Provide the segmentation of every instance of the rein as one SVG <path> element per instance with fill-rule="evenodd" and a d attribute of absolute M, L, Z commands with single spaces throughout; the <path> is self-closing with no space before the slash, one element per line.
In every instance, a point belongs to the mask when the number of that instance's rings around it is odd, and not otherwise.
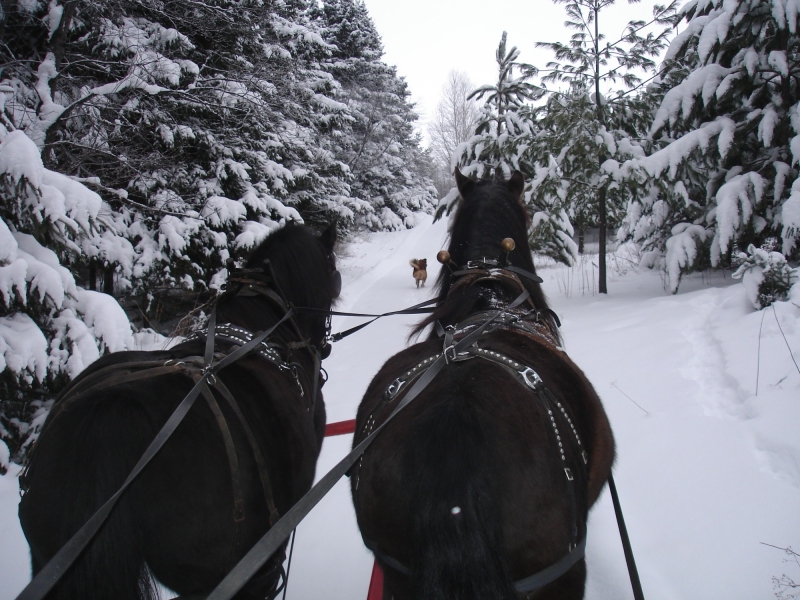
<path fill-rule="evenodd" d="M 302 520 L 352 467 L 384 428 L 407 406 L 421 393 L 442 369 L 448 364 L 450 355 L 457 356 L 467 350 L 504 311 L 498 309 L 492 316 L 462 339 L 457 341 L 430 362 L 426 369 L 416 380 L 383 423 L 376 428 L 325 475 L 263 536 L 211 593 L 206 600 L 230 600 L 281 545 Z M 525 289 L 506 309 L 512 309 L 522 304 L 531 294 Z"/>

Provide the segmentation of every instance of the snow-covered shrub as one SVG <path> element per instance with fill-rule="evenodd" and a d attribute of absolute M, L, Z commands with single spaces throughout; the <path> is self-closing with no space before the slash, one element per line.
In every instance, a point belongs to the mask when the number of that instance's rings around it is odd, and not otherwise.
<path fill-rule="evenodd" d="M 0 439 L 0 476 L 5 475 L 7 471 L 9 465 L 10 459 L 10 452 L 7 445 Z"/>
<path fill-rule="evenodd" d="M 732 277 L 741 278 L 746 289 L 748 298 L 757 309 L 762 309 L 777 301 L 783 301 L 788 300 L 791 288 L 798 278 L 796 271 L 789 266 L 783 254 L 774 250 L 777 240 L 771 239 L 760 248 L 749 245 L 746 252 L 738 252 L 734 258 L 734 264 L 738 266 Z"/>

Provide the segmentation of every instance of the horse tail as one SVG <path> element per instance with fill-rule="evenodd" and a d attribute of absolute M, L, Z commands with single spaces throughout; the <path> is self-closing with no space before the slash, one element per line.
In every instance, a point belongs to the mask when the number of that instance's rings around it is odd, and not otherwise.
<path fill-rule="evenodd" d="M 141 434 L 133 433 L 141 427 L 140 415 L 122 410 L 125 427 L 114 427 L 118 422 L 113 419 L 112 407 L 125 407 L 124 403 L 99 402 L 92 405 L 93 411 L 77 409 L 66 415 L 75 431 L 91 431 L 91 435 L 67 436 L 75 454 L 55 451 L 46 456 L 40 451 L 30 470 L 38 477 L 20 503 L 19 517 L 31 548 L 33 575 L 37 574 L 63 544 L 67 542 L 116 491 L 137 460 L 136 452 L 125 452 L 125 448 L 142 446 Z M 159 595 L 144 556 L 145 540 L 141 517 L 143 500 L 135 482 L 122 496 L 99 531 L 47 596 L 47 600 L 80 600 L 92 598 L 107 598 L 117 600 L 158 600 Z M 95 416 L 90 420 L 97 426 L 90 430 L 87 423 L 92 411 Z M 63 439 L 63 430 L 68 428 L 48 433 Z M 80 478 L 79 473 L 91 473 L 91 479 Z M 61 460 L 68 453 L 70 460 Z"/>
<path fill-rule="evenodd" d="M 116 516 L 112 516 L 88 547 L 47 597 L 47 600 L 75 600 L 91 598 L 112 598 L 116 600 L 158 600 L 159 595 L 152 577 L 135 540 L 135 529 L 128 514 L 121 514 Z"/>
<path fill-rule="evenodd" d="M 488 598 L 499 600 L 516 600 L 517 596 L 506 565 L 500 514 L 499 499 L 490 480 L 495 465 L 484 439 L 486 434 L 478 413 L 465 408 L 460 397 L 458 402 L 446 401 L 415 423 L 414 445 L 411 450 L 415 493 L 413 505 L 415 557 L 411 572 L 412 597 L 421 600 L 481 600 Z"/>

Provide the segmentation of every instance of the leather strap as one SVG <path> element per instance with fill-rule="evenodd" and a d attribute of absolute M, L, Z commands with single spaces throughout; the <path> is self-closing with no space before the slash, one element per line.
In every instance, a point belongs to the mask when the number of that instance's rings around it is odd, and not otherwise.
<path fill-rule="evenodd" d="M 238 548 L 241 543 L 242 527 L 245 517 L 244 502 L 239 461 L 233 438 L 226 420 L 212 392 L 204 381 L 202 393 L 209 407 L 217 422 L 218 427 L 222 435 L 223 441 L 228 459 L 231 478 L 233 498 L 233 538 L 230 550 L 229 565 L 235 564 Z"/>
<path fill-rule="evenodd" d="M 571 551 L 556 562 L 531 576 L 515 582 L 515 588 L 518 593 L 525 593 L 537 590 L 556 580 L 567 572 L 578 562 L 585 557 L 586 540 L 585 536 Z"/>
<path fill-rule="evenodd" d="M 302 520 L 330 490 L 343 475 L 350 469 L 383 429 L 411 402 L 423 391 L 448 362 L 442 353 L 408 390 L 386 420 L 325 475 L 263 536 L 211 593 L 206 600 L 230 600 L 247 582 L 283 543 Z M 473 343 L 502 311 L 498 311 L 493 317 L 454 346 L 454 351 L 458 353 Z M 531 294 L 526 289 L 508 307 L 514 308 L 526 300 Z"/>
<path fill-rule="evenodd" d="M 514 586 L 517 593 L 528 593 L 539 589 L 561 577 L 585 556 L 586 538 L 584 537 L 571 551 L 554 563 L 532 575 L 515 582 Z M 381 552 L 371 540 L 363 538 L 365 546 L 376 555 L 381 562 L 393 569 L 407 576 L 410 575 L 410 569 L 395 559 Z"/>
<path fill-rule="evenodd" d="M 264 495 L 270 514 L 269 520 L 271 527 L 277 521 L 280 516 L 275 504 L 269 474 L 267 462 L 255 435 L 236 400 L 221 380 L 218 378 L 214 386 L 220 393 L 233 411 L 241 425 L 254 456 L 258 469 Z"/>

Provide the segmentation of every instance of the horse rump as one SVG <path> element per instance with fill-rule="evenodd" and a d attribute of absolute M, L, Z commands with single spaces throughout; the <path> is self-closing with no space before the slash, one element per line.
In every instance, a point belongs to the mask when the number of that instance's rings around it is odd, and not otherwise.
<path fill-rule="evenodd" d="M 408 467 L 416 479 L 413 495 L 413 535 L 417 550 L 412 567 L 411 597 L 420 600 L 480 599 L 513 600 L 517 598 L 504 557 L 504 540 L 499 515 L 500 505 L 497 490 L 488 476 L 496 466 L 492 465 L 494 454 L 487 451 L 485 425 L 477 412 L 464 409 L 458 398 L 442 402 L 414 423 L 414 437 L 407 450 Z"/>

